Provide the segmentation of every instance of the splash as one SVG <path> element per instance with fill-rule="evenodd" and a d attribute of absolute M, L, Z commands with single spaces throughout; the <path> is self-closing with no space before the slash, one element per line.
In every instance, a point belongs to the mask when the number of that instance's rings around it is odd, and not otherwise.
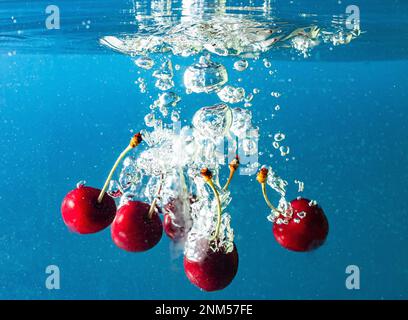
<path fill-rule="evenodd" d="M 230 253 L 234 246 L 234 232 L 231 226 L 231 215 L 227 210 L 232 199 L 229 191 L 221 186 L 220 182 L 226 161 L 238 156 L 242 164 L 241 174 L 254 174 L 260 166 L 258 162 L 258 142 L 260 135 L 259 129 L 253 122 L 251 107 L 260 91 L 256 88 L 247 88 L 230 82 L 229 73 L 234 72 L 244 73 L 250 66 L 250 61 L 274 49 L 289 50 L 305 58 L 309 57 L 314 47 L 324 44 L 340 45 L 349 43 L 360 35 L 359 27 L 349 31 L 340 27 L 328 29 L 314 25 L 295 27 L 271 17 L 261 22 L 250 16 L 232 14 L 222 10 L 211 16 L 199 11 L 179 17 L 157 14 L 152 18 L 161 21 L 152 26 L 141 19 L 138 33 L 118 36 L 106 36 L 100 39 L 100 43 L 119 52 L 132 56 L 136 66 L 151 73 L 151 78 L 138 80 L 141 92 L 146 92 L 146 80 L 160 92 L 150 106 L 150 111 L 144 117 L 146 128 L 141 132 L 147 147 L 125 159 L 119 178 L 111 182 L 109 194 L 114 197 L 119 197 L 121 205 L 130 199 L 146 199 L 150 202 L 154 201 L 169 214 L 175 227 L 183 226 L 186 231 L 179 241 L 184 249 L 184 253 L 188 259 L 196 261 L 203 258 L 209 248 L 214 251 L 222 249 Z M 288 183 L 270 167 L 266 182 L 280 198 L 277 210 L 271 212 L 267 219 L 278 224 L 286 224 L 293 214 L 290 203 L 286 199 Z M 214 94 L 220 101 L 212 105 L 198 107 L 190 123 L 182 126 L 180 122 L 181 115 L 177 107 L 182 100 L 178 90 L 180 85 L 189 94 Z M 216 198 L 200 175 L 201 168 L 209 168 L 213 175 L 214 186 L 220 197 L 222 213 L 219 237 L 216 241 L 209 241 L 217 224 L 217 203 Z M 290 154 L 290 147 L 284 143 L 286 135 L 279 131 L 273 137 L 272 145 L 284 158 Z M 200 54 L 198 61 L 188 66 L 173 65 L 172 56 L 187 57 Z M 222 63 L 215 61 L 217 57 L 237 57 L 232 70 L 228 70 Z M 262 65 L 273 76 L 272 62 L 265 57 Z M 274 90 L 270 95 L 270 99 L 277 99 L 282 95 Z M 296 180 L 299 192 L 303 191 L 304 183 Z M 154 54 L 163 59 L 160 65 L 152 58 Z M 175 82 L 176 74 L 184 80 L 182 84 Z M 303 219 L 302 213 L 297 213 L 296 220 Z M 274 110 L 278 111 L 281 107 L 275 102 Z M 225 144 L 229 150 L 225 156 Z"/>

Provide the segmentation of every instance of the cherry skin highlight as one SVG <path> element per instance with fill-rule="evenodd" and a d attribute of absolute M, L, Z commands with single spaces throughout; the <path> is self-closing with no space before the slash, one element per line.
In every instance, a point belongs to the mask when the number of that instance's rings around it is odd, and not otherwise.
<path fill-rule="evenodd" d="M 227 253 L 222 249 L 214 253 L 211 249 L 208 249 L 207 254 L 201 261 L 194 261 L 190 260 L 186 257 L 184 257 L 184 267 L 187 277 L 191 283 L 203 290 L 208 292 L 213 291 L 222 290 L 230 284 L 236 275 L 238 268 L 238 254 L 235 244 L 233 251 L 229 253 Z"/>
<path fill-rule="evenodd" d="M 109 195 L 105 194 L 100 204 L 98 201 L 98 197 L 101 191 L 100 189 L 83 186 L 79 186 L 79 187 L 69 192 L 63 200 L 61 207 L 61 211 L 64 222 L 71 231 L 82 234 L 87 234 L 99 232 L 109 226 L 115 218 L 116 210 L 116 205 L 114 200 Z"/>
<path fill-rule="evenodd" d="M 118 209 L 116 216 L 112 224 L 111 231 L 111 235 L 114 243 L 120 248 L 130 252 L 141 252 L 149 250 L 159 242 L 162 236 L 163 230 L 161 219 L 155 210 L 150 218 L 149 215 L 150 205 L 140 201 L 129 201 Z"/>
<path fill-rule="evenodd" d="M 325 241 L 328 235 L 329 225 L 326 217 L 321 207 L 317 205 L 309 205 L 310 200 L 302 198 L 291 201 L 291 204 L 293 211 L 292 217 L 289 219 L 288 224 L 280 223 L 282 224 L 273 223 L 273 233 L 275 238 L 280 245 L 285 248 L 294 251 L 302 252 L 311 251 L 321 246 Z M 302 218 L 304 212 L 306 215 Z M 285 219 L 282 215 L 281 219 Z"/>

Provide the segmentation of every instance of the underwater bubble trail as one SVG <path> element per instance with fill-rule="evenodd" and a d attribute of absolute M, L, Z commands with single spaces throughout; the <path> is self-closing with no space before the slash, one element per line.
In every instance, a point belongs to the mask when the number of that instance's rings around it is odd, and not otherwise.
<path fill-rule="evenodd" d="M 217 199 L 199 174 L 202 167 L 211 170 L 214 187 L 222 201 L 222 215 L 219 242 L 209 244 L 213 252 L 224 248 L 228 253 L 233 250 L 234 233 L 231 227 L 231 215 L 226 211 L 231 200 L 231 193 L 221 187 L 220 174 L 225 166 L 224 146 L 228 144 L 229 156 L 243 155 L 240 171 L 253 173 L 261 167 L 256 158 L 264 153 L 258 149 L 259 129 L 254 123 L 250 107 L 256 103 L 255 95 L 269 94 L 273 99 L 273 109 L 278 112 L 282 106 L 276 103 L 281 96 L 281 92 L 273 91 L 265 94 L 257 88 L 245 87 L 245 73 L 259 67 L 251 62 L 274 48 L 288 49 L 305 58 L 309 57 L 314 47 L 325 44 L 345 46 L 360 35 L 359 29 L 345 30 L 339 26 L 330 29 L 313 25 L 297 28 L 267 20 L 259 22 L 249 16 L 220 13 L 215 17 L 205 16 L 197 3 L 189 12 L 180 18 L 168 19 L 163 15 L 157 29 L 140 19 L 143 32 L 119 37 L 106 35 L 100 41 L 103 45 L 133 57 L 135 66 L 147 71 L 152 70 L 150 79 L 139 78 L 137 82 L 141 93 L 146 93 L 147 81 L 152 82 L 154 87 L 161 91 L 144 118 L 146 128 L 142 134 L 147 146 L 136 157 L 125 162 L 118 181 L 112 181 L 110 191 L 114 195 L 122 195 L 121 203 L 134 196 L 143 196 L 151 201 L 156 198 L 157 186 L 163 177 L 166 182 L 162 185 L 160 200 L 162 205 L 178 199 L 183 203 L 183 209 L 170 211 L 174 226 L 180 227 L 180 221 L 192 220 L 189 229 L 182 240 L 186 257 L 193 260 L 200 260 L 206 252 L 209 238 L 217 223 Z M 183 98 L 176 93 L 179 84 L 174 81 L 174 75 L 181 70 L 185 94 L 214 94 L 220 101 L 212 105 L 198 106 L 190 124 L 183 126 L 179 123 L 182 115 L 180 110 L 175 108 Z M 278 224 L 287 224 L 292 212 L 290 203 L 285 199 L 288 182 L 280 177 L 270 166 L 266 183 L 281 197 L 277 209 L 284 214 L 279 218 L 273 210 L 267 219 Z M 281 157 L 287 157 L 290 153 L 290 147 L 284 144 L 286 134 L 279 132 L 273 135 L 272 147 L 280 152 Z M 198 61 L 188 66 L 177 64 L 173 67 L 171 55 L 183 57 L 199 55 Z M 268 57 L 263 59 L 261 64 L 267 74 L 274 75 L 278 70 L 271 69 L 274 63 Z M 231 71 L 215 59 L 221 57 L 235 57 Z M 240 87 L 232 83 L 229 76 L 233 72 L 243 73 L 238 80 Z M 165 57 L 165 61 L 158 66 L 152 58 L 153 54 Z M 295 179 L 299 192 L 303 191 L 304 183 Z M 302 217 L 301 211 L 296 218 L 298 223 Z M 165 119 L 170 118 L 171 124 Z"/>

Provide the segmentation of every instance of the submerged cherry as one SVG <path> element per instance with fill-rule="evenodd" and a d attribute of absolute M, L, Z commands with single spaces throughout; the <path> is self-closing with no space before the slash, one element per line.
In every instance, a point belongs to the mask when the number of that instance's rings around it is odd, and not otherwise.
<path fill-rule="evenodd" d="M 184 256 L 184 267 L 186 275 L 191 282 L 198 287 L 206 291 L 215 291 L 223 289 L 231 283 L 237 273 L 238 267 L 238 253 L 235 244 L 233 244 L 233 249 L 228 253 L 224 245 L 220 245 L 220 239 L 222 219 L 222 206 L 220 197 L 217 189 L 212 179 L 212 172 L 207 168 L 203 168 L 200 173 L 205 182 L 212 190 L 217 203 L 217 221 L 214 232 L 209 239 L 202 238 L 202 242 L 198 247 L 204 248 L 204 255 L 197 260 L 188 258 L 188 256 Z M 215 252 L 208 244 L 216 244 L 217 249 Z M 227 182 L 225 190 L 228 186 L 229 182 Z"/>
<path fill-rule="evenodd" d="M 111 231 L 112 238 L 115 244 L 122 249 L 132 252 L 140 252 L 148 250 L 155 246 L 161 239 L 163 230 L 162 223 L 159 216 L 155 210 L 150 210 L 151 205 L 140 201 L 129 201 L 120 207 L 112 224 Z"/>
<path fill-rule="evenodd" d="M 184 209 L 184 201 L 180 198 L 174 198 L 169 201 L 163 208 L 165 213 L 164 216 L 163 227 L 165 232 L 168 237 L 174 241 L 177 241 L 183 239 L 187 235 L 190 230 L 192 226 L 191 216 L 190 218 L 191 209 L 190 205 L 195 201 L 195 196 L 190 196 L 188 200 L 185 201 L 190 203 L 186 205 L 189 207 Z M 188 214 L 184 214 L 184 210 L 189 211 Z"/>
<path fill-rule="evenodd" d="M 218 251 L 214 252 L 212 249 L 208 249 L 207 253 L 201 260 L 197 261 L 191 260 L 184 256 L 184 267 L 186 275 L 190 281 L 190 282 L 205 291 L 215 291 L 223 289 L 229 285 L 237 274 L 238 266 L 238 254 L 235 244 L 232 252 L 227 253 L 222 246 Z"/>
<path fill-rule="evenodd" d="M 185 231 L 183 226 L 175 225 L 169 213 L 164 214 L 163 227 L 164 231 L 169 238 L 175 241 L 176 241 L 183 238 L 185 234 Z"/>
<path fill-rule="evenodd" d="M 83 186 L 79 186 L 79 187 L 69 192 L 63 200 L 61 208 L 62 216 L 65 223 L 71 231 L 83 234 L 95 233 L 102 230 L 111 224 L 116 214 L 116 208 L 115 201 L 110 196 L 105 195 L 100 203 L 98 199 L 101 190 L 95 188 Z"/>
<path fill-rule="evenodd" d="M 273 225 L 273 234 L 278 243 L 285 248 L 294 251 L 300 251 L 304 252 L 313 250 L 321 246 L 327 238 L 329 227 L 327 219 L 321 207 L 315 204 L 311 204 L 310 200 L 302 198 L 291 201 L 291 205 L 293 212 L 290 218 L 282 217 L 278 218 Z M 280 223 L 276 222 L 278 219 Z M 288 221 L 285 223 L 282 221 Z"/>
<path fill-rule="evenodd" d="M 328 234 L 329 227 L 327 219 L 321 207 L 307 199 L 299 198 L 294 200 L 290 203 L 292 210 L 291 214 L 284 213 L 281 208 L 275 208 L 269 200 L 266 191 L 266 184 L 268 176 L 268 168 L 262 167 L 257 176 L 257 181 L 262 185 L 262 192 L 266 203 L 273 213 L 275 217 L 273 228 L 274 237 L 281 246 L 289 250 L 302 252 L 314 250 L 323 244 Z"/>
<path fill-rule="evenodd" d="M 128 152 L 140 144 L 142 137 L 140 133 L 138 133 L 132 137 L 129 144 L 122 152 L 117 159 L 108 176 L 102 189 L 102 190 L 90 187 L 80 186 L 67 194 L 62 202 L 61 211 L 64 222 L 71 231 L 83 234 L 94 233 L 102 230 L 111 224 L 116 214 L 116 205 L 113 199 L 108 195 L 106 193 L 107 188 L 118 165 Z"/>

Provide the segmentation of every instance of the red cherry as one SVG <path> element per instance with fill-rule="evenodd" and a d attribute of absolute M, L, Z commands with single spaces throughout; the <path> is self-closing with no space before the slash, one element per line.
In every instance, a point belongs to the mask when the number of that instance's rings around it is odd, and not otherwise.
<path fill-rule="evenodd" d="M 237 273 L 238 267 L 238 253 L 235 244 L 232 252 L 226 254 L 225 250 L 221 249 L 219 251 L 215 252 L 208 248 L 207 255 L 200 261 L 194 261 L 190 260 L 186 257 L 184 257 L 184 266 L 185 272 L 190 282 L 205 291 L 215 291 L 223 289 L 231 283 Z"/>
<path fill-rule="evenodd" d="M 186 221 L 181 211 L 183 208 L 183 201 L 179 198 L 171 199 L 164 207 L 165 212 L 163 226 L 166 234 L 171 240 L 177 241 L 185 237 L 190 230 L 192 225 L 191 221 Z M 190 205 L 196 198 L 190 197 Z M 175 218 L 174 222 L 172 216 L 168 213 L 171 213 Z"/>
<path fill-rule="evenodd" d="M 83 234 L 95 233 L 102 230 L 111 224 L 116 214 L 116 205 L 114 200 L 109 196 L 105 194 L 100 204 L 97 199 L 101 191 L 102 190 L 90 187 L 81 186 L 67 193 L 62 203 L 61 211 L 64 222 L 72 232 Z"/>
<path fill-rule="evenodd" d="M 162 223 L 157 213 L 153 212 L 152 216 L 149 218 L 150 205 L 140 201 L 129 201 L 118 209 L 117 213 L 111 228 L 111 235 L 114 242 L 118 247 L 131 252 L 140 252 L 145 251 L 155 246 L 161 239 L 163 230 Z"/>
<path fill-rule="evenodd" d="M 309 205 L 310 200 L 302 198 L 291 201 L 291 204 L 293 211 L 292 217 L 288 219 L 287 224 L 283 223 L 279 224 L 275 222 L 273 225 L 273 233 L 278 243 L 285 248 L 290 250 L 303 252 L 313 250 L 321 246 L 325 241 L 328 234 L 329 227 L 327 219 L 322 209 L 317 205 Z M 280 217 L 283 220 L 287 219 L 281 215 Z"/>

